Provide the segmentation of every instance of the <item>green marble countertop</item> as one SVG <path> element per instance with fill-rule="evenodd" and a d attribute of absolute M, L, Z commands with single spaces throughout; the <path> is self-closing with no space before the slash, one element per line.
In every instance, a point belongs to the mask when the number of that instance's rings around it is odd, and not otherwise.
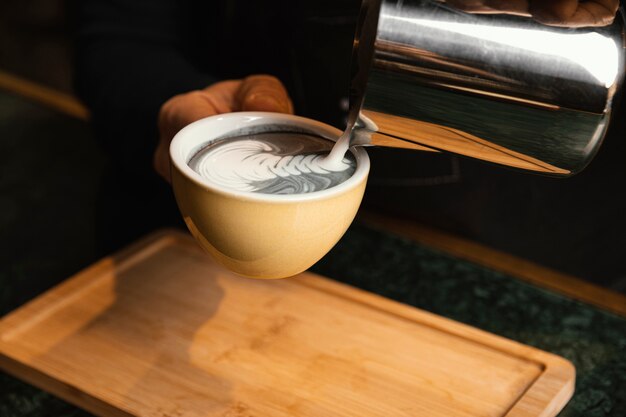
<path fill-rule="evenodd" d="M 560 355 L 572 361 L 577 369 L 576 394 L 560 415 L 564 417 L 623 417 L 626 410 L 626 319 L 602 310 L 525 283 L 509 276 L 466 262 L 399 237 L 356 223 L 333 250 L 314 267 L 313 271 L 379 294 Z M 89 414 L 5 374 L 0 374 L 0 416 L 75 416 Z"/>
<path fill-rule="evenodd" d="M 313 271 L 384 296 L 565 357 L 575 364 L 577 371 L 576 391 L 573 398 L 559 416 L 566 417 L 622 417 L 626 415 L 626 319 L 526 283 L 507 275 L 459 259 L 408 240 L 357 223 L 353 225 L 337 246 L 314 267 Z M 94 186 L 101 176 L 103 162 L 86 125 L 15 97 L 0 94 L 0 186 L 2 194 L 0 209 L 0 235 L 3 243 L 9 242 L 0 253 L 0 313 L 5 313 L 99 258 L 95 248 L 93 226 L 93 211 L 97 198 Z M 81 416 L 89 414 L 51 395 L 0 372 L 0 417 Z M 60 147 L 67 160 L 46 160 L 42 157 Z M 46 176 L 27 168 L 43 164 L 46 168 Z"/>

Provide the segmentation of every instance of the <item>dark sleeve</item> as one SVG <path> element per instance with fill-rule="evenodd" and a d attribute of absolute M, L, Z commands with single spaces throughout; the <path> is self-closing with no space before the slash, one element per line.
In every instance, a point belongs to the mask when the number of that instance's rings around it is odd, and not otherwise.
<path fill-rule="evenodd" d="M 150 169 L 150 160 L 157 138 L 156 121 L 159 107 L 168 99 L 177 94 L 204 87 L 216 81 L 214 77 L 200 71 L 193 65 L 189 52 L 197 41 L 186 34 L 189 14 L 193 12 L 189 1 L 163 0 L 79 0 L 76 4 L 76 22 L 77 28 L 75 64 L 76 78 L 75 86 L 78 94 L 91 111 L 96 134 L 110 152 L 120 159 L 124 165 L 135 166 L 141 161 L 139 169 Z"/>

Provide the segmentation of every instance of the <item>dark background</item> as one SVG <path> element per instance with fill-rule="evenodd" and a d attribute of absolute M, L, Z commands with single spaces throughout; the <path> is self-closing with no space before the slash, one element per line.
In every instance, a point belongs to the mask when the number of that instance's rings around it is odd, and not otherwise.
<path fill-rule="evenodd" d="M 24 77 L 42 84 L 68 93 L 72 92 L 72 46 L 71 37 L 72 27 L 71 20 L 72 2 L 64 0 L 30 0 L 26 1 L 12 0 L 3 0 L 0 4 L 0 70 L 20 75 Z"/>
<path fill-rule="evenodd" d="M 94 139 L 87 122 L 73 118 L 14 94 L 10 84 L 0 89 L 0 248 L 0 314 L 6 313 L 37 294 L 66 278 L 97 259 L 99 255 L 95 235 L 95 209 L 99 186 L 106 158 Z M 0 1 L 0 72 L 18 76 L 68 94 L 72 93 L 72 50 L 69 2 L 58 0 Z"/>
<path fill-rule="evenodd" d="M 626 291 L 626 186 L 626 155 L 623 111 L 619 111 L 602 151 L 585 172 L 571 179 L 557 180 L 527 175 L 477 162 L 445 156 L 417 155 L 406 152 L 372 150 L 373 168 L 365 203 L 366 208 L 414 219 L 533 261 L 620 291 Z M 0 313 L 5 313 L 109 252 L 110 248 L 98 241 L 97 218 L 103 208 L 121 211 L 130 227 L 142 223 L 126 200 L 102 200 L 103 177 L 109 158 L 94 138 L 88 123 L 33 103 L 11 92 L 11 88 L 0 88 L 0 298 Z M 73 94 L 72 79 L 72 2 L 63 0 L 0 1 L 0 71 L 16 75 L 67 94 Z M 131 240 L 152 227 L 147 224 L 128 233 L 120 242 Z M 433 179 L 444 184 L 432 188 Z"/>

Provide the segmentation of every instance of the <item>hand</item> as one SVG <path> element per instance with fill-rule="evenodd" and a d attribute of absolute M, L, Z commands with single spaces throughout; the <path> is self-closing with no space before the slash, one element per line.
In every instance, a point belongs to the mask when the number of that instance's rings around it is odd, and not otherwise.
<path fill-rule="evenodd" d="M 536 21 L 553 26 L 577 27 L 592 26 L 605 26 L 612 23 L 619 7 L 619 0 L 589 0 L 585 1 L 579 0 L 446 0 L 446 2 L 462 10 L 473 13 L 503 13 L 532 16 Z"/>
<path fill-rule="evenodd" d="M 215 83 L 204 89 L 174 96 L 162 105 L 158 116 L 159 140 L 153 159 L 154 168 L 163 178 L 170 182 L 170 170 L 169 147 L 171 140 L 177 132 L 187 125 L 202 118 L 214 115 L 239 111 L 263 111 L 287 113 L 293 113 L 293 105 L 284 86 L 277 78 L 267 75 L 254 75 L 241 80 L 231 80 Z"/>

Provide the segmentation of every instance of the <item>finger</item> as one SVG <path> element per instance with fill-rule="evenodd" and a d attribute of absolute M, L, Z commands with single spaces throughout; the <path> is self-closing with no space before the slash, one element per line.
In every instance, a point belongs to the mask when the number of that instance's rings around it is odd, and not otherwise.
<path fill-rule="evenodd" d="M 206 94 L 205 99 L 213 105 L 219 115 L 220 114 L 236 111 L 237 105 L 237 93 L 242 84 L 242 80 L 226 80 L 211 85 L 203 90 L 201 91 Z"/>
<path fill-rule="evenodd" d="M 175 112 L 175 115 L 183 126 L 208 116 L 227 113 L 235 111 L 236 103 L 236 94 L 242 82 L 239 80 L 228 80 L 213 84 L 205 89 L 191 92 L 183 95 L 181 102 Z"/>
<path fill-rule="evenodd" d="M 237 100 L 239 105 L 239 109 L 243 111 L 263 111 L 287 113 L 293 113 L 293 105 L 285 88 L 281 82 L 275 77 L 268 75 L 253 75 L 244 79 L 237 94 Z"/>
<path fill-rule="evenodd" d="M 576 12 L 571 19 L 572 24 L 580 24 L 586 26 L 605 26 L 612 23 L 619 7 L 619 0 L 594 0 L 580 3 Z"/>
<path fill-rule="evenodd" d="M 558 26 L 576 27 L 587 26 L 604 26 L 612 23 L 619 6 L 619 0 L 595 0 L 582 2 L 577 0 L 532 0 L 529 9 L 534 18 L 538 21 L 549 25 Z"/>
<path fill-rule="evenodd" d="M 478 14 L 494 14 L 501 13 L 528 16 L 528 0 L 447 0 L 444 2 L 466 12 Z"/>
<path fill-rule="evenodd" d="M 241 84 L 240 80 L 232 80 L 216 83 L 202 90 L 194 91 L 176 96 L 167 101 L 160 109 L 158 119 L 158 124 L 160 136 L 158 144 L 153 156 L 153 164 L 156 171 L 169 182 L 170 178 L 169 146 L 172 139 L 178 131 L 193 122 L 213 115 L 231 112 L 235 110 L 235 96 Z"/>
<path fill-rule="evenodd" d="M 529 5 L 528 0 L 485 0 L 485 5 L 494 11 L 510 14 L 523 15 L 527 15 L 529 12 Z"/>
<path fill-rule="evenodd" d="M 166 102 L 159 111 L 159 128 L 161 133 L 167 135 L 172 136 L 185 126 L 200 119 L 214 115 L 231 112 L 235 110 L 235 95 L 242 81 L 223 81 L 215 84 L 203 90 L 194 91 L 176 96 Z"/>
<path fill-rule="evenodd" d="M 457 8 L 466 12 L 475 13 L 492 12 L 491 8 L 486 5 L 484 0 L 446 0 L 445 3 Z"/>
<path fill-rule="evenodd" d="M 577 9 L 579 1 L 577 0 L 531 0 L 529 10 L 534 19 L 542 23 L 553 25 L 563 25 L 573 16 Z"/>

